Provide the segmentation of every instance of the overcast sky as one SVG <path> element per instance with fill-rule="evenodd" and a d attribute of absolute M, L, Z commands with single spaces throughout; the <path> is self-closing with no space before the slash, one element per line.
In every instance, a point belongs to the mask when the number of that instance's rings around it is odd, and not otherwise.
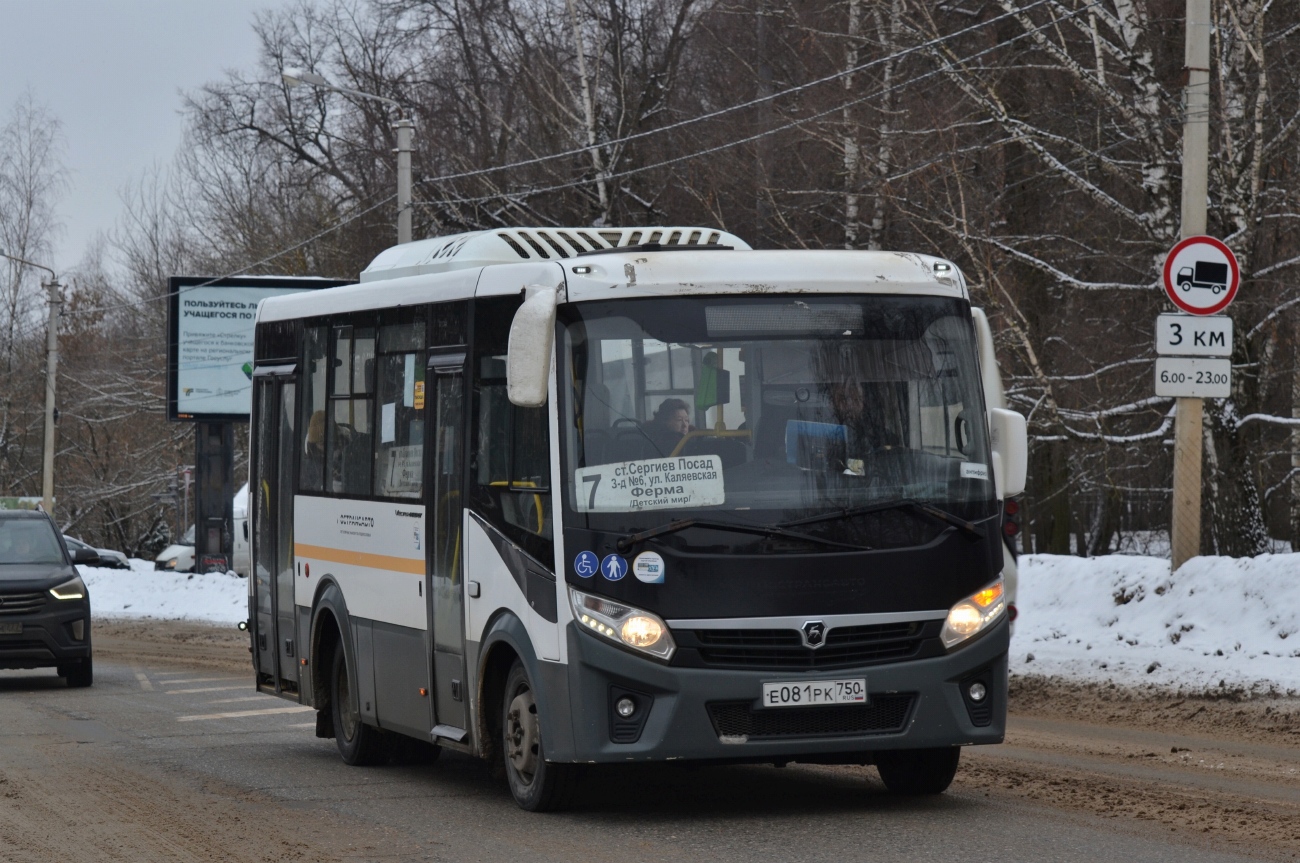
<path fill-rule="evenodd" d="M 169 165 L 181 139 L 180 94 L 219 78 L 226 69 L 250 69 L 257 57 L 257 43 L 250 26 L 256 11 L 287 6 L 285 0 L 0 0 L 0 115 L 6 115 L 29 87 L 37 101 L 61 119 L 71 185 L 58 210 L 66 229 L 56 247 L 53 268 L 63 272 L 76 264 L 95 233 L 112 229 L 121 208 L 118 191 L 156 163 Z"/>

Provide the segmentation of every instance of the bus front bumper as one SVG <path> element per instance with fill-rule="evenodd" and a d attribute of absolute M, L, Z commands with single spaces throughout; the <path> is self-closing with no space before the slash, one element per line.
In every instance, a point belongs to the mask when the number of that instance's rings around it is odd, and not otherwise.
<path fill-rule="evenodd" d="M 1004 617 L 991 631 L 947 655 L 925 659 L 812 672 L 677 668 L 645 659 L 567 626 L 569 665 L 553 665 L 551 682 L 569 690 L 552 704 L 569 706 L 569 717 L 555 716 L 561 728 L 549 738 L 547 760 L 595 763 L 678 760 L 714 761 L 870 763 L 874 751 L 1001 743 L 1004 737 L 1007 699 L 1007 659 L 1011 629 Z M 763 683 L 866 679 L 867 704 L 808 707 L 762 707 Z M 626 696 L 638 706 L 631 720 L 619 718 L 615 705 Z M 977 704 L 968 695 L 973 681 L 982 682 L 986 695 Z"/>

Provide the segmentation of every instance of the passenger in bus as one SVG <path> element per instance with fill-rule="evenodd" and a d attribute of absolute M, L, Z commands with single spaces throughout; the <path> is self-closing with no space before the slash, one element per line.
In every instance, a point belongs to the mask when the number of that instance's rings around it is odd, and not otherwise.
<path fill-rule="evenodd" d="M 827 388 L 828 401 L 831 414 L 830 421 L 844 425 L 848 434 L 847 447 L 840 468 L 850 473 L 862 473 L 862 458 L 870 454 L 899 447 L 902 443 L 902 437 L 891 427 L 886 406 L 877 398 L 868 400 L 862 384 L 851 381 L 831 382 Z"/>
<path fill-rule="evenodd" d="M 656 449 L 658 457 L 666 457 L 672 454 L 684 436 L 694 430 L 690 420 L 690 409 L 686 402 L 678 398 L 668 398 L 661 403 L 656 410 L 652 419 L 642 426 L 646 436 Z"/>
<path fill-rule="evenodd" d="M 302 471 L 301 486 L 307 490 L 323 491 L 324 464 L 325 411 L 317 410 L 311 415 L 308 424 L 302 462 Z"/>

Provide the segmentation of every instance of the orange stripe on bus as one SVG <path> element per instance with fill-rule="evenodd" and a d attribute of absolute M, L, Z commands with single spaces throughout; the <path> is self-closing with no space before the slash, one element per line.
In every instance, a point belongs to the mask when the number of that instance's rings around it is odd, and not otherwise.
<path fill-rule="evenodd" d="M 321 546 L 295 543 L 294 550 L 296 556 L 332 562 L 421 575 L 426 571 L 425 561 L 371 553 L 344 550 Z"/>

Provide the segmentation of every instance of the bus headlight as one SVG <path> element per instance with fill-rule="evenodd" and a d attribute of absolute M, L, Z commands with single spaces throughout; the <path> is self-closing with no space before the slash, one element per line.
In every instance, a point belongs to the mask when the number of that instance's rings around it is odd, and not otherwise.
<path fill-rule="evenodd" d="M 662 619 L 651 613 L 602 597 L 589 594 L 570 588 L 569 592 L 573 614 L 578 625 L 611 641 L 666 661 L 670 659 L 675 650 L 675 643 L 667 626 Z"/>
<path fill-rule="evenodd" d="M 1000 579 L 993 584 L 975 593 L 956 604 L 950 610 L 941 633 L 941 640 L 946 648 L 951 648 L 985 630 L 1006 612 L 1003 581 Z"/>

